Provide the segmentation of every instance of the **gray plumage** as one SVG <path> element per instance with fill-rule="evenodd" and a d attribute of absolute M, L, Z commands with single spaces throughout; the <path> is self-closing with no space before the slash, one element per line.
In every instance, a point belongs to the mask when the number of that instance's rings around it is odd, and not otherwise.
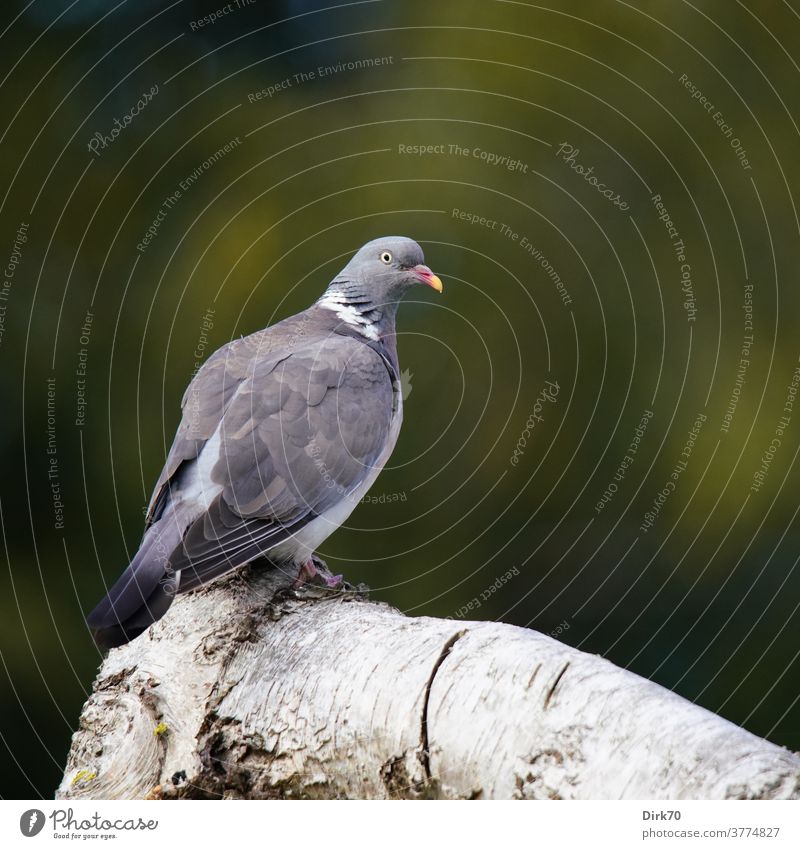
<path fill-rule="evenodd" d="M 211 356 L 188 386 L 182 401 L 183 417 L 150 501 L 142 545 L 126 570 L 87 619 L 99 646 L 108 647 L 129 641 L 166 612 L 175 594 L 190 590 L 264 555 L 277 564 L 306 564 L 315 548 L 346 519 L 382 468 L 394 446 L 403 416 L 395 338 L 395 314 L 399 300 L 411 285 L 424 282 L 441 292 L 441 282 L 424 264 L 420 245 L 401 237 L 387 237 L 366 243 L 331 283 L 322 297 L 308 310 L 222 347 Z"/>

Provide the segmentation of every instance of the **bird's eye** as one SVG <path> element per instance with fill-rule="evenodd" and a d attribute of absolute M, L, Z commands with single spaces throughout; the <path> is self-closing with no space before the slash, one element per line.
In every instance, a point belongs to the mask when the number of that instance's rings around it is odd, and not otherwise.
<path fill-rule="evenodd" d="M 385 251 L 381 253 L 380 258 L 381 261 L 386 264 L 390 264 L 392 261 L 392 255 L 389 251 Z"/>

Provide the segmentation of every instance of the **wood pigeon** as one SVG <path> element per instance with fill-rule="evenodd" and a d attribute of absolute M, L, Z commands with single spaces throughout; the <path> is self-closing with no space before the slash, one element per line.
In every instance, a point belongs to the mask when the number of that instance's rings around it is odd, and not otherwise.
<path fill-rule="evenodd" d="M 421 246 L 405 237 L 384 237 L 366 243 L 333 280 L 321 298 L 307 310 L 253 334 L 228 343 L 213 354 L 193 378 L 182 399 L 182 420 L 150 501 L 142 544 L 127 569 L 86 619 L 99 647 L 108 648 L 130 641 L 166 612 L 175 594 L 191 590 L 263 555 L 276 565 L 298 569 L 298 582 L 315 574 L 312 552 L 344 522 L 375 480 L 395 446 L 402 419 L 402 397 L 395 337 L 395 317 L 399 301 L 412 284 L 426 284 L 441 293 L 442 282 L 425 264 Z"/>

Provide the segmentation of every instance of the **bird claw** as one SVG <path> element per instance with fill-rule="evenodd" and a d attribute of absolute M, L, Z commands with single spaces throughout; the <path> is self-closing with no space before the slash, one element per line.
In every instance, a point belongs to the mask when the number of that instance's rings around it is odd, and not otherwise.
<path fill-rule="evenodd" d="M 335 575 L 331 574 L 323 560 L 315 555 L 301 566 L 296 579 L 293 585 L 293 589 L 297 590 L 304 586 L 309 584 L 326 587 L 330 589 L 338 589 L 342 588 L 344 584 L 343 575 Z"/>

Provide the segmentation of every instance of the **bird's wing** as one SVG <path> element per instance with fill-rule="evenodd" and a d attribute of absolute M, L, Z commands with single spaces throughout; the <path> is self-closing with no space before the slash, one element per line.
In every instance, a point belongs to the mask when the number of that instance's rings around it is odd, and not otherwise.
<path fill-rule="evenodd" d="M 219 426 L 219 456 L 211 472 L 211 480 L 223 489 L 191 526 L 170 559 L 170 565 L 181 572 L 181 592 L 246 562 L 292 536 L 307 523 L 353 493 L 372 472 L 388 443 L 394 409 L 394 375 L 387 359 L 361 341 L 335 334 L 306 343 L 275 364 L 272 358 L 258 359 L 225 408 Z"/>
<path fill-rule="evenodd" d="M 297 322 L 295 317 L 265 330 L 229 343 L 215 352 L 198 372 L 187 389 L 182 400 L 183 416 L 164 467 L 154 490 L 146 517 L 146 530 L 139 549 L 129 565 L 87 619 L 92 628 L 110 627 L 125 621 L 141 607 L 165 578 L 171 552 L 179 545 L 184 534 L 203 508 L 188 501 L 173 500 L 173 496 L 180 495 L 182 472 L 191 468 L 219 426 L 225 412 L 257 363 L 262 373 L 275 366 L 287 355 L 287 331 Z"/>
<path fill-rule="evenodd" d="M 287 354 L 285 349 L 287 321 L 224 345 L 213 354 L 192 379 L 182 398 L 182 418 L 162 471 L 152 493 L 145 520 L 146 529 L 159 520 L 169 502 L 171 488 L 183 464 L 195 460 L 217 429 L 225 412 L 242 384 L 252 372 L 256 361 L 260 362 L 262 372 L 270 362 L 274 368 Z"/>

